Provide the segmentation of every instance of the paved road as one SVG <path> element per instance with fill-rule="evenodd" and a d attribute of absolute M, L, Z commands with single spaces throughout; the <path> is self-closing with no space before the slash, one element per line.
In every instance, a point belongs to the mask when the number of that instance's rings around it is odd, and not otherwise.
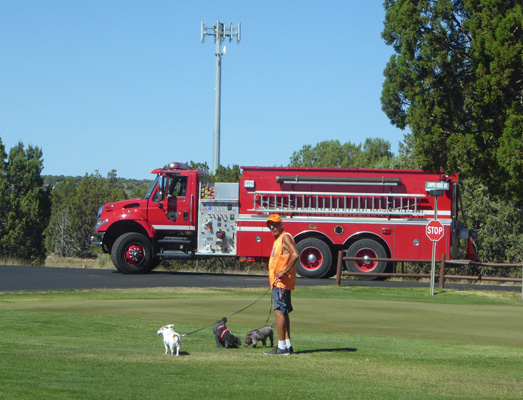
<path fill-rule="evenodd" d="M 148 274 L 140 275 L 126 275 L 113 270 L 15 266 L 0 266 L 0 292 L 43 291 L 78 289 L 121 289 L 167 287 L 209 287 L 234 288 L 267 287 L 268 280 L 267 276 L 249 275 L 217 274 L 170 272 L 154 271 Z M 346 286 L 414 287 L 430 287 L 428 282 L 400 282 L 343 280 L 341 285 Z M 446 284 L 445 288 L 521 291 L 521 286 L 500 286 Z M 297 286 L 314 286 L 335 285 L 335 280 L 297 278 Z"/>

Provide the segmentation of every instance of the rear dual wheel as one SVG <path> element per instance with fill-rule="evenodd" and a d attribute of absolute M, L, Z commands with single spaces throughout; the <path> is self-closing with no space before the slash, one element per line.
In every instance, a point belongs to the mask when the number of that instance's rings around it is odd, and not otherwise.
<path fill-rule="evenodd" d="M 307 238 L 297 243 L 296 246 L 299 254 L 299 258 L 296 265 L 297 274 L 303 277 L 312 278 L 321 278 L 328 277 L 331 270 L 332 262 L 332 253 L 330 247 L 322 240 L 315 238 Z"/>
<path fill-rule="evenodd" d="M 347 251 L 346 256 L 349 257 L 356 257 L 364 259 L 355 261 L 345 260 L 345 267 L 350 272 L 382 273 L 386 271 L 388 263 L 384 261 L 373 261 L 368 259 L 379 258 L 387 258 L 387 254 L 383 246 L 377 241 L 370 239 L 360 239 L 352 244 Z M 376 277 L 369 276 L 368 278 L 362 276 L 362 279 L 376 279 Z"/>

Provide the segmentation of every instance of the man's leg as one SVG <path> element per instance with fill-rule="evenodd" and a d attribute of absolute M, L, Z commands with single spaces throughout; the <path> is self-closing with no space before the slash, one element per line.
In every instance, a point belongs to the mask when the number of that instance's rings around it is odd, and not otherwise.
<path fill-rule="evenodd" d="M 285 320 L 284 324 L 285 338 L 286 340 L 290 340 L 290 320 L 289 313 L 285 313 L 287 314 L 284 314 L 284 320 Z"/>
<path fill-rule="evenodd" d="M 284 313 L 280 310 L 276 308 L 275 313 L 276 321 L 277 325 L 278 337 L 279 342 L 286 341 L 290 342 L 291 337 L 290 334 L 290 320 L 289 313 Z"/>
<path fill-rule="evenodd" d="M 263 353 L 267 355 L 272 355 L 276 354 L 281 355 L 288 355 L 291 353 L 287 347 L 286 342 L 286 338 L 289 334 L 289 330 L 287 325 L 289 320 L 287 312 L 285 314 L 279 309 L 274 309 L 276 321 L 278 336 L 278 346 L 272 350 L 268 352 Z"/>
<path fill-rule="evenodd" d="M 286 328 L 286 320 L 288 320 L 288 314 L 283 314 L 281 310 L 280 309 L 276 309 L 274 310 L 275 314 L 277 327 L 278 336 L 278 340 L 283 342 L 286 338 L 287 329 Z"/>
<path fill-rule="evenodd" d="M 278 346 L 270 352 L 266 352 L 263 354 L 278 354 L 287 355 L 290 353 L 287 344 L 290 340 L 290 321 L 289 316 L 287 311 L 284 313 L 281 309 L 287 310 L 287 305 L 284 298 L 283 299 L 282 291 L 277 288 L 273 288 L 273 299 L 275 307 L 274 311 L 275 315 L 277 328 L 278 338 Z"/>

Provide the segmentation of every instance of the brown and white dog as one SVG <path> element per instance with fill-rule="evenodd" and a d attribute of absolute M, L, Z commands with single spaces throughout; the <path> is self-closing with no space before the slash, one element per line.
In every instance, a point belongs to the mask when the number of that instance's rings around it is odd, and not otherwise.
<path fill-rule="evenodd" d="M 181 345 L 181 335 L 173 330 L 174 325 L 170 324 L 171 325 L 165 325 L 160 328 L 157 332 L 158 335 L 163 337 L 163 340 L 165 348 L 165 354 L 168 354 L 170 349 L 171 357 L 174 353 L 175 348 L 176 350 L 176 356 L 179 356 L 179 352 Z"/>
<path fill-rule="evenodd" d="M 264 326 L 264 327 L 250 331 L 246 335 L 244 342 L 244 347 L 248 347 L 251 343 L 255 349 L 258 342 L 262 342 L 263 347 L 265 348 L 267 339 L 268 337 L 270 340 L 270 346 L 272 347 L 274 346 L 273 339 L 274 333 L 273 335 L 273 330 L 274 324 L 272 325 Z"/>

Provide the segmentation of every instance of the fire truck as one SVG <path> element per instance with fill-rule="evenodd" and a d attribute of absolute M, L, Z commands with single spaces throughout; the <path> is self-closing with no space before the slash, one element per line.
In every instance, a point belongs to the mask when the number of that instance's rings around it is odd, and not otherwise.
<path fill-rule="evenodd" d="M 299 254 L 296 271 L 301 277 L 322 278 L 333 276 L 336 270 L 338 253 L 342 249 L 344 256 L 360 258 L 355 261 L 344 260 L 344 268 L 350 272 L 385 273 L 392 267 L 392 260 L 404 259 L 426 261 L 432 258 L 432 242 L 426 234 L 426 225 L 437 216 L 444 229 L 443 239 L 437 242 L 436 256 L 454 260 L 459 254 L 459 239 L 469 239 L 472 233 L 458 219 L 459 188 L 457 174 L 449 175 L 412 170 L 257 167 L 242 167 L 242 176 L 239 183 L 212 183 L 208 172 L 188 169 L 185 163 L 172 162 L 168 167 L 152 170 L 155 178 L 143 199 L 133 199 L 105 204 L 99 208 L 96 228 L 92 238 L 93 243 L 101 245 L 103 252 L 109 253 L 116 268 L 123 273 L 146 273 L 158 266 L 162 259 L 186 260 L 216 257 L 235 257 L 240 261 L 266 261 L 275 241 L 266 225 L 267 216 L 277 212 L 282 218 L 285 230 L 293 235 Z M 426 189 L 441 184 L 446 187 L 439 198 Z M 381 261 L 373 258 L 386 258 L 391 260 Z"/>

